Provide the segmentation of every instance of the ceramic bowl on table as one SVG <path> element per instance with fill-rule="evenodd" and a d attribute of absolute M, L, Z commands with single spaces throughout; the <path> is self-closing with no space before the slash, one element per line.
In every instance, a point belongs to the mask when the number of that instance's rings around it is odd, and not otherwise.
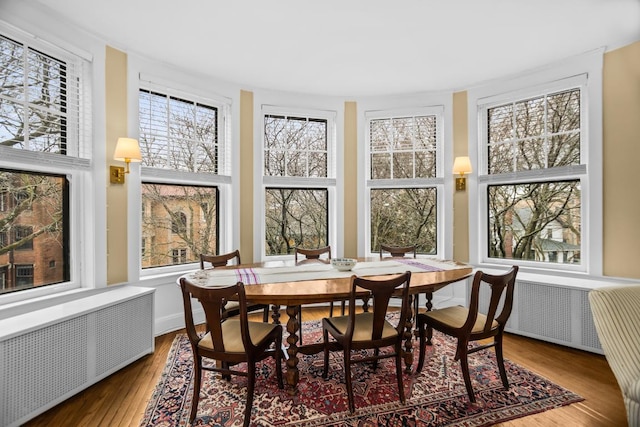
<path fill-rule="evenodd" d="M 355 266 L 357 261 L 355 259 L 347 258 L 332 258 L 331 261 L 331 265 L 336 269 L 340 271 L 349 271 Z"/>

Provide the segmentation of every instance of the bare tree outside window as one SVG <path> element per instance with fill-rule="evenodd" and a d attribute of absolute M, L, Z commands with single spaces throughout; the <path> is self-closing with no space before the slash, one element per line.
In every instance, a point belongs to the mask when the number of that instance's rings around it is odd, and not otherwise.
<path fill-rule="evenodd" d="M 553 263 L 580 263 L 581 243 L 581 198 L 580 179 L 564 179 L 511 183 L 488 186 L 489 228 L 488 253 L 491 258 L 530 260 Z M 580 112 L 580 89 L 572 89 L 489 108 L 487 112 L 488 158 L 488 173 L 494 175 L 542 170 L 552 173 L 554 169 L 580 164 L 581 131 Z"/>
<path fill-rule="evenodd" d="M 4 289 L 0 289 L 0 293 L 9 292 L 37 286 L 47 285 L 69 280 L 68 239 L 67 211 L 68 207 L 68 183 L 64 177 L 15 171 L 0 170 L 0 193 L 4 198 L 4 210 L 0 212 L 0 232 L 2 236 L 0 247 L 0 265 L 7 266 Z M 31 280 L 28 284 L 18 279 L 16 265 L 31 264 Z M 55 261 L 55 268 L 48 268 L 51 261 Z"/>
<path fill-rule="evenodd" d="M 373 253 L 378 250 L 380 244 L 403 245 L 416 245 L 417 253 L 433 255 L 437 253 L 437 190 L 435 186 L 415 187 L 415 181 L 432 179 L 437 176 L 438 133 L 437 128 L 438 118 L 434 115 L 372 119 L 369 123 L 370 187 L 370 242 Z M 404 180 L 412 182 L 401 188 L 376 187 L 381 180 L 394 180 L 394 184 L 400 187 Z"/>
<path fill-rule="evenodd" d="M 0 145 L 26 150 L 65 154 L 67 150 L 67 90 L 67 65 L 63 62 L 0 35 Z"/>
<path fill-rule="evenodd" d="M 328 224 L 327 208 L 328 204 L 328 191 L 324 189 L 301 189 L 279 188 L 267 188 L 265 196 L 266 202 L 266 234 L 267 254 L 272 255 L 293 253 L 293 249 L 298 246 L 306 248 L 317 248 L 327 246 Z"/>
<path fill-rule="evenodd" d="M 278 255 L 291 254 L 296 246 L 315 248 L 328 245 L 328 190 L 324 188 L 280 188 L 265 188 L 265 229 L 266 255 Z M 264 175 L 276 177 L 315 178 L 326 178 L 328 174 L 328 137 L 327 120 L 305 117 L 294 117 L 275 115 L 264 115 Z"/>
<path fill-rule="evenodd" d="M 437 237 L 436 233 L 437 227 L 436 188 L 415 188 L 393 189 L 371 189 L 371 248 L 379 248 L 379 244 L 411 245 L 416 244 L 416 253 L 427 254 L 435 254 L 437 250 L 436 245 Z"/>

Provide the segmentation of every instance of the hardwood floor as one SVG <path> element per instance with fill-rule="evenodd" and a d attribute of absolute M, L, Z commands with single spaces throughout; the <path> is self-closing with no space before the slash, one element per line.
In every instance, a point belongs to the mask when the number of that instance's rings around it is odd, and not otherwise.
<path fill-rule="evenodd" d="M 619 387 L 604 357 L 591 353 L 572 349 L 515 335 L 507 334 L 504 344 L 505 357 L 574 392 L 586 399 L 582 402 L 500 424 L 498 426 L 574 426 L 597 427 L 627 426 L 625 410 Z M 24 426 L 33 427 L 81 426 L 94 427 L 138 426 L 147 404 L 165 364 L 167 355 L 177 331 L 157 337 L 155 343 L 155 353 L 141 359 L 30 421 Z M 325 308 L 305 307 L 303 314 L 303 321 L 318 319 L 329 314 Z M 285 313 L 281 321 L 286 321 Z"/>

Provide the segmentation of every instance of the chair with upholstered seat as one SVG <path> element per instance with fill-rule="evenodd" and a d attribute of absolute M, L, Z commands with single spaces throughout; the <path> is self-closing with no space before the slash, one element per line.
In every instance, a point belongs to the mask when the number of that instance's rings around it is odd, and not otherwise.
<path fill-rule="evenodd" d="M 513 266 L 508 272 L 502 275 L 490 275 L 480 271 L 476 272 L 473 280 L 469 307 L 454 306 L 418 314 L 417 320 L 420 339 L 419 360 L 416 372 L 420 372 L 424 365 L 427 341 L 431 341 L 432 328 L 458 339 L 454 360 L 460 362 L 467 392 L 471 402 L 475 402 L 475 396 L 471 381 L 467 355 L 493 347 L 495 351 L 498 368 L 503 386 L 507 390 L 509 386 L 504 365 L 502 344 L 504 329 L 512 310 L 513 296 L 518 266 Z M 486 289 L 489 299 L 485 314 L 480 312 L 480 295 L 481 289 Z M 472 347 L 468 346 L 472 342 L 488 339 L 493 338 L 491 342 Z"/>
<path fill-rule="evenodd" d="M 218 371 L 228 380 L 232 374 L 247 377 L 247 396 L 244 417 L 244 427 L 249 426 L 256 378 L 256 363 L 268 357 L 274 357 L 276 362 L 276 373 L 279 388 L 283 388 L 283 378 L 281 370 L 283 329 L 281 325 L 258 322 L 249 322 L 247 316 L 246 298 L 243 284 L 239 282 L 235 285 L 219 288 L 206 288 L 198 286 L 182 278 L 180 282 L 183 299 L 186 330 L 192 347 L 194 362 L 194 387 L 192 405 L 189 421 L 193 422 L 197 412 L 203 370 Z M 206 319 L 206 334 L 200 335 L 196 330 L 193 318 L 192 297 L 198 299 L 202 305 Z M 238 316 L 231 318 L 222 317 L 222 307 L 226 300 L 236 297 L 240 307 Z M 246 371 L 236 370 L 233 366 L 244 362 L 248 366 Z M 203 365 L 203 358 L 221 362 Z"/>
<path fill-rule="evenodd" d="M 323 318 L 324 362 L 323 377 L 327 378 L 328 373 L 330 345 L 329 334 L 335 339 L 338 349 L 343 351 L 346 386 L 350 411 L 355 412 L 355 406 L 352 383 L 351 364 L 372 361 L 375 370 L 379 360 L 385 358 L 395 358 L 396 372 L 400 401 L 405 403 L 405 396 L 402 375 L 402 363 L 404 331 L 409 309 L 409 285 L 411 274 L 408 270 L 406 273 L 381 280 L 369 279 L 352 276 L 351 281 L 348 315 L 344 316 Z M 398 321 L 394 326 L 386 317 L 391 296 L 400 289 L 402 297 L 402 304 Z M 373 301 L 373 311 L 356 313 L 356 296 L 358 288 L 370 291 L 370 296 Z M 368 350 L 365 356 L 354 358 L 354 351 Z M 391 347 L 392 351 L 379 351 Z"/>
<path fill-rule="evenodd" d="M 380 244 L 379 253 L 380 259 L 391 258 L 404 258 L 408 255 L 415 259 L 416 257 L 416 245 L 398 246 Z M 413 312 L 414 320 L 419 310 L 419 294 L 416 294 L 413 298 Z M 388 254 L 390 256 L 385 256 Z"/>
<path fill-rule="evenodd" d="M 207 262 L 213 268 L 225 267 L 231 263 L 237 265 L 241 264 L 240 252 L 236 250 L 225 254 L 216 255 L 210 254 L 200 254 L 200 268 L 204 270 Z M 223 307 L 223 316 L 229 317 L 239 315 L 239 306 L 237 301 L 228 301 Z M 247 309 L 249 312 L 261 310 L 263 311 L 263 322 L 269 322 L 269 305 L 251 303 L 247 303 Z"/>

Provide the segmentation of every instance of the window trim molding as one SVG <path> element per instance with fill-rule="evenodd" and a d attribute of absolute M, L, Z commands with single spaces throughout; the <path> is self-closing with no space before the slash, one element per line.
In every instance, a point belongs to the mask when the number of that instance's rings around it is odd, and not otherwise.
<path fill-rule="evenodd" d="M 253 163 L 255 172 L 254 177 L 254 261 L 290 259 L 294 255 L 266 255 L 265 232 L 265 187 L 293 187 L 298 188 L 302 185 L 311 188 L 326 188 L 328 192 L 328 239 L 335 257 L 341 256 L 343 243 L 339 238 L 339 228 L 343 226 L 343 222 L 337 218 L 344 218 L 344 208 L 341 202 L 339 207 L 337 201 L 342 199 L 343 189 L 342 156 L 337 156 L 344 151 L 343 132 L 344 100 L 312 96 L 303 98 L 299 95 L 285 96 L 268 92 L 254 92 L 254 152 Z M 264 176 L 264 116 L 270 114 L 311 117 L 327 120 L 327 177 L 313 178 Z M 300 99 L 305 99 L 307 105 L 302 105 Z"/>
<path fill-rule="evenodd" d="M 582 262 L 580 267 L 554 265 L 550 268 L 538 262 L 517 261 L 525 271 L 549 275 L 558 273 L 580 275 L 601 276 L 603 271 L 603 233 L 602 208 L 603 169 L 602 162 L 603 129 L 602 80 L 604 47 L 557 63 L 526 72 L 519 76 L 507 78 L 469 89 L 468 100 L 469 155 L 476 170 L 484 171 L 484 148 L 480 146 L 482 128 L 481 107 L 491 103 L 534 95 L 540 91 L 568 84 L 585 76 L 581 116 L 584 124 L 582 137 L 581 166 L 557 169 L 555 177 L 561 177 L 564 173 L 582 172 L 581 181 L 587 190 L 582 192 L 582 202 L 584 206 L 582 212 Z M 466 179 L 470 210 L 469 221 L 469 230 L 479 230 L 469 234 L 469 249 L 470 263 L 479 267 L 489 268 L 514 264 L 512 260 L 487 259 L 486 254 L 486 226 L 488 220 L 486 210 L 486 188 L 489 183 L 501 182 L 511 174 L 488 176 L 480 174 L 472 174 Z M 516 177 L 534 181 L 535 171 L 514 173 Z"/>
<path fill-rule="evenodd" d="M 218 187 L 219 204 L 219 233 L 220 251 L 228 251 L 239 239 L 239 222 L 232 213 L 239 210 L 239 199 L 235 196 L 239 190 L 238 170 L 239 154 L 237 148 L 239 144 L 239 88 L 225 82 L 212 81 L 208 78 L 130 53 L 128 57 L 128 84 L 127 88 L 128 122 L 128 134 L 135 138 L 139 138 L 139 91 L 154 89 L 166 95 L 182 96 L 188 100 L 218 107 L 219 121 L 219 139 L 225 148 L 224 168 L 219 175 L 166 170 L 137 166 L 132 166 L 128 182 L 128 228 L 136 231 L 128 233 L 128 251 L 139 256 L 128 256 L 128 268 L 129 282 L 144 282 L 145 285 L 154 286 L 159 278 L 169 279 L 186 270 L 199 268 L 198 262 L 142 270 L 140 257 L 141 249 L 141 182 L 192 185 L 209 185 Z"/>
<path fill-rule="evenodd" d="M 105 59 L 104 46 L 70 28 L 58 24 L 51 26 L 51 17 L 30 9 L 21 9 L 0 19 L 0 28 L 4 34 L 55 57 L 81 65 L 81 70 L 83 98 L 79 107 L 82 120 L 86 121 L 79 136 L 78 149 L 85 152 L 82 158 L 34 151 L 24 152 L 10 148 L 1 152 L 2 166 L 11 169 L 66 175 L 69 182 L 69 204 L 70 281 L 0 295 L 0 305 L 22 304 L 39 299 L 47 299 L 65 292 L 106 287 L 106 269 L 94 261 L 106 258 L 106 237 L 100 231 L 106 228 L 106 213 L 104 207 L 107 177 L 104 173 L 104 154 L 96 148 L 105 137 L 104 128 L 96 125 L 104 116 L 104 78 Z M 30 17 L 28 21 L 21 19 L 22 15 Z M 15 25 L 10 21 L 18 22 L 19 26 Z"/>

